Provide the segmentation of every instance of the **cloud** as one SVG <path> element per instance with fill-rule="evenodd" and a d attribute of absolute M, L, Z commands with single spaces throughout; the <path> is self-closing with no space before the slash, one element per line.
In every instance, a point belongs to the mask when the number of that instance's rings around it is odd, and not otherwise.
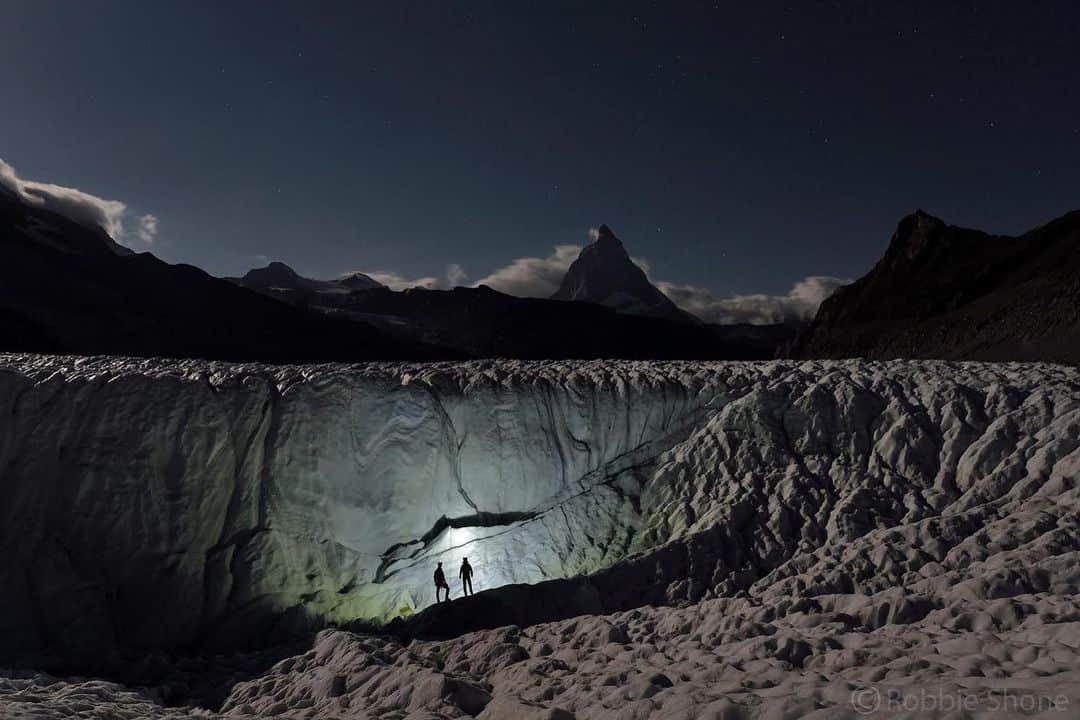
<path fill-rule="evenodd" d="M 423 277 L 415 279 L 408 279 L 401 275 L 394 272 L 382 271 L 374 272 L 363 272 L 369 277 L 393 290 L 402 290 L 417 287 L 428 289 L 437 289 L 441 286 L 438 279 L 433 277 Z M 352 271 L 355 272 L 362 272 L 364 271 Z"/>
<path fill-rule="evenodd" d="M 501 292 L 522 297 L 549 297 L 558 289 L 569 266 L 576 259 L 582 248 L 578 245 L 558 245 L 547 258 L 525 257 L 515 259 L 508 265 L 475 282 L 473 286 L 486 285 Z"/>
<path fill-rule="evenodd" d="M 471 288 L 486 285 L 501 292 L 520 297 L 549 297 L 557 290 L 570 264 L 576 259 L 582 248 L 578 245 L 560 245 L 553 248 L 552 254 L 545 258 L 535 257 L 524 257 L 515 259 L 509 264 L 470 284 Z M 369 276 L 393 290 L 401 290 L 413 287 L 421 287 L 429 289 L 451 288 L 463 285 L 469 277 L 462 264 L 456 263 L 446 265 L 445 282 L 433 277 L 409 279 L 394 271 L 364 272 Z"/>
<path fill-rule="evenodd" d="M 460 264 L 454 263 L 448 265 L 446 269 L 446 280 L 447 286 L 451 288 L 463 285 L 469 275 Z"/>
<path fill-rule="evenodd" d="M 24 180 L 19 177 L 13 167 L 0 160 L 0 186 L 19 197 L 23 202 L 51 211 L 84 225 L 101 227 L 116 241 L 124 235 L 123 220 L 127 210 L 126 204 L 120 201 L 104 199 L 77 189 L 52 184 Z"/>
<path fill-rule="evenodd" d="M 839 287 L 851 282 L 850 280 L 825 276 L 811 276 L 796 282 L 787 295 L 773 295 L 757 294 L 717 297 L 709 289 L 687 285 L 679 285 L 668 282 L 656 282 L 657 287 L 677 305 L 707 322 L 722 324 L 746 323 L 755 324 L 770 324 L 786 321 L 811 319 L 816 312 L 819 305 Z"/>
<path fill-rule="evenodd" d="M 153 244 L 158 232 L 158 218 L 152 214 L 144 214 L 138 220 L 137 236 L 146 244 Z"/>

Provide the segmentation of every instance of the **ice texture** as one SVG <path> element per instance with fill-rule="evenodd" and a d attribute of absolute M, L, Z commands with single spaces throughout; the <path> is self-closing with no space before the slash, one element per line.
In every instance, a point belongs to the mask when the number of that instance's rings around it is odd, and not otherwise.
<path fill-rule="evenodd" d="M 435 600 L 430 574 L 440 559 L 452 579 L 466 554 L 476 569 L 476 590 L 593 573 L 626 587 L 649 585 L 668 603 L 742 597 L 773 604 L 795 597 L 867 596 L 921 583 L 928 594 L 968 585 L 971 592 L 1059 594 L 1077 589 L 1077 478 L 1080 473 L 1080 371 L 1062 365 L 833 361 L 740 363 L 479 361 L 466 363 L 270 366 L 183 361 L 2 355 L 0 364 L 0 463 L 5 501 L 0 511 L 0 625 L 8 651 L 73 653 L 119 646 L 180 649 L 255 644 L 281 631 L 416 612 Z M 899 599 L 874 611 L 887 616 L 909 612 Z"/>

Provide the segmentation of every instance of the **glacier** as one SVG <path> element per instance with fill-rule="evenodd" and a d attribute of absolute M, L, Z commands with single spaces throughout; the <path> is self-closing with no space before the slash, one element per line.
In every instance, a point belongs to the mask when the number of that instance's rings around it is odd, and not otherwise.
<path fill-rule="evenodd" d="M 440 560 L 452 578 L 463 555 L 475 566 L 477 592 L 513 585 L 574 579 L 599 595 L 598 612 L 651 603 L 881 591 L 914 581 L 939 584 L 988 557 L 987 543 L 1039 545 L 999 569 L 1016 588 L 1057 593 L 1076 588 L 1077 478 L 1080 474 L 1080 370 L 1060 365 L 889 361 L 654 362 L 591 361 L 273 366 L 198 361 L 0 354 L 0 465 L 5 502 L 0 510 L 0 624 L 6 653 L 78 655 L 122 647 L 182 650 L 252 646 L 293 631 L 364 620 L 383 622 L 419 611 L 435 602 L 431 572 Z M 894 602 L 883 614 L 909 612 Z"/>

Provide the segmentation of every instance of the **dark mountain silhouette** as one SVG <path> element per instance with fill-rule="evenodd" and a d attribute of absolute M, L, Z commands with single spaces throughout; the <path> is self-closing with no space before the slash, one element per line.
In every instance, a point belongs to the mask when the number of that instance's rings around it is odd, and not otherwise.
<path fill-rule="evenodd" d="M 229 281 L 255 291 L 290 302 L 300 304 L 319 304 L 315 296 L 319 294 L 338 295 L 358 290 L 366 290 L 386 287 L 366 274 L 354 272 L 335 280 L 316 280 L 302 276 L 283 262 L 272 262 L 263 268 L 252 269 L 241 278 L 225 278 Z"/>
<path fill-rule="evenodd" d="M 332 283 L 313 280 L 302 277 L 286 264 L 281 262 L 271 262 L 266 267 L 251 270 L 239 279 L 227 278 L 252 289 L 273 289 L 278 288 L 286 290 L 313 290 L 328 286 Z"/>
<path fill-rule="evenodd" d="M 274 362 L 453 357 L 457 354 L 400 340 L 361 323 L 316 315 L 234 285 L 188 265 L 170 265 L 147 253 L 135 254 L 113 242 L 101 228 L 83 226 L 55 213 L 27 205 L 10 192 L 0 192 L 0 350 L 90 354 L 191 357 Z"/>
<path fill-rule="evenodd" d="M 486 287 L 393 292 L 360 273 L 329 282 L 304 278 L 282 263 L 273 263 L 230 281 L 217 278 L 189 265 L 170 265 L 147 253 L 134 253 L 118 245 L 99 227 L 86 227 L 50 211 L 27 205 L 11 193 L 0 192 L 0 350 L 291 362 L 480 357 L 559 358 L 688 358 L 733 359 L 768 358 L 794 334 L 790 327 L 717 326 L 624 314 L 596 303 L 510 297 Z"/>
<path fill-rule="evenodd" d="M 364 290 L 382 288 L 386 286 L 363 273 L 359 272 L 352 272 L 334 281 L 337 286 L 353 291 L 358 290 Z"/>
<path fill-rule="evenodd" d="M 920 210 L 901 220 L 882 259 L 864 277 L 840 289 L 822 304 L 815 318 L 791 346 L 788 353 L 795 357 L 939 358 L 993 360 L 1042 360 L 1072 363 L 1080 362 L 1080 210 L 1016 237 L 994 235 L 950 225 Z"/>
<path fill-rule="evenodd" d="M 633 262 L 620 241 L 605 224 L 598 229 L 596 240 L 582 250 L 578 258 L 571 264 L 557 292 L 551 296 L 554 300 L 591 302 L 609 307 L 621 313 L 663 318 L 674 321 L 692 323 L 700 322 L 697 318 L 678 307 L 649 281 L 643 270 Z"/>
<path fill-rule="evenodd" d="M 401 292 L 382 289 L 353 293 L 342 299 L 335 310 L 372 324 L 399 337 L 450 348 L 475 357 L 560 358 L 757 359 L 774 357 L 776 349 L 792 338 L 796 329 L 790 326 L 718 326 L 670 321 L 662 318 L 625 315 L 594 303 L 513 297 L 484 286 L 449 290 L 412 289 Z"/>
<path fill-rule="evenodd" d="M 474 357 L 563 358 L 641 358 L 758 359 L 774 357 L 778 349 L 794 337 L 797 326 L 706 325 L 682 311 L 653 286 L 607 227 L 603 226 L 596 242 L 584 249 L 567 274 L 562 288 L 576 288 L 568 295 L 580 295 L 584 300 L 518 298 L 485 287 L 438 290 L 415 288 L 395 293 L 360 273 L 339 280 L 325 281 L 302 277 L 283 263 L 273 263 L 231 281 L 265 294 L 328 315 L 349 318 L 372 325 L 398 338 L 443 347 Z"/>

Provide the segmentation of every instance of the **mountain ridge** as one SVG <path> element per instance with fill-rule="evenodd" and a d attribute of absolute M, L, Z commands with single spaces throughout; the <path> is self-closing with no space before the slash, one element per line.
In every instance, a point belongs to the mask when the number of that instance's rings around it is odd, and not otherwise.
<path fill-rule="evenodd" d="M 29 205 L 10 192 L 0 196 L 0 348 L 8 350 L 80 354 L 98 354 L 287 362 L 308 362 L 414 358 L 458 358 L 458 353 L 401 340 L 369 326 L 339 318 L 322 317 L 227 282 L 190 265 L 170 265 L 147 252 L 136 253 L 120 248 L 100 227 L 88 227 L 49 210 Z"/>
<path fill-rule="evenodd" d="M 862 356 L 872 358 L 926 358 L 996 360 L 1045 360 L 1070 363 L 1080 362 L 1080 211 L 1073 211 L 1017 236 L 998 235 L 952 225 L 919 209 L 901 219 L 880 261 L 864 276 L 837 291 L 822 303 L 812 323 L 800 333 L 785 354 L 799 358 L 832 358 Z"/>
<path fill-rule="evenodd" d="M 224 279 L 252 290 L 269 294 L 285 291 L 314 292 L 348 292 L 353 290 L 382 288 L 386 286 L 363 273 L 354 271 L 334 280 L 317 280 L 303 276 L 287 264 L 279 261 L 272 261 L 262 268 L 253 268 L 241 277 L 228 277 Z"/>

